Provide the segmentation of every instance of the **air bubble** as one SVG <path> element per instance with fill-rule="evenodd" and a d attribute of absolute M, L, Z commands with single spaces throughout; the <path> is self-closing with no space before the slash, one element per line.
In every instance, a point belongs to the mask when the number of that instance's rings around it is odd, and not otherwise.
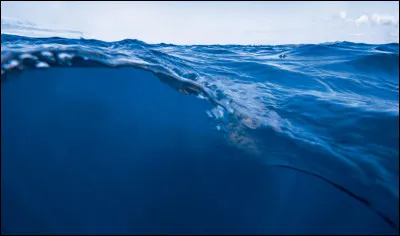
<path fill-rule="evenodd" d="M 6 65 L 5 63 L 3 67 L 5 70 L 9 70 L 19 66 L 19 62 L 16 60 L 12 60 L 8 63 Z"/>
<path fill-rule="evenodd" d="M 53 57 L 53 54 L 51 52 L 47 51 L 43 51 L 42 53 L 41 51 L 41 55 L 47 57 Z"/>
<path fill-rule="evenodd" d="M 26 54 L 23 54 L 19 56 L 20 58 L 20 59 L 24 60 L 28 59 L 37 60 L 39 59 L 37 57 L 30 54 L 24 53 Z"/>
<path fill-rule="evenodd" d="M 60 53 L 59 55 L 58 53 L 58 58 L 62 60 L 71 59 L 72 57 L 73 56 L 66 53 Z"/>
<path fill-rule="evenodd" d="M 43 62 L 39 61 L 36 65 L 37 68 L 46 68 L 50 66 L 45 62 Z"/>

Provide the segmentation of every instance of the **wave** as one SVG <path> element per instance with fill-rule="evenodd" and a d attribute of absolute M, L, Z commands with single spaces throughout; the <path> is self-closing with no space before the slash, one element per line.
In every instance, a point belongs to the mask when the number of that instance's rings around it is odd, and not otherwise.
<path fill-rule="evenodd" d="M 231 45 L 192 45 L 150 44 L 137 40 L 128 39 L 116 42 L 106 42 L 84 39 L 48 38 L 33 38 L 2 34 L 1 57 L 2 83 L 7 83 L 12 74 L 31 69 L 53 67 L 109 67 L 113 68 L 132 67 L 152 72 L 162 81 L 178 91 L 208 100 L 214 107 L 206 113 L 214 120 L 218 130 L 224 134 L 229 143 L 251 154 L 265 164 L 292 168 L 318 177 L 341 189 L 362 202 L 373 210 L 398 231 L 398 204 L 398 142 L 399 138 L 398 129 L 399 114 L 398 99 L 398 44 L 373 45 L 344 42 L 327 43 L 318 45 L 285 45 L 271 46 L 265 45 L 253 46 Z M 283 143 L 293 143 L 292 150 L 287 150 Z"/>

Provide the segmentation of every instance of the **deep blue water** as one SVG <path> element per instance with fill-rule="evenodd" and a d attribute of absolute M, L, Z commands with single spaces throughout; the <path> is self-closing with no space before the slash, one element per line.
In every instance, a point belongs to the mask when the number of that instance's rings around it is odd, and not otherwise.
<path fill-rule="evenodd" d="M 136 40 L 109 42 L 55 38 L 31 38 L 1 34 L 1 233 L 153 233 L 314 234 L 319 233 L 398 234 L 399 180 L 399 61 L 398 44 L 373 45 L 339 42 L 313 45 L 245 46 L 236 45 L 180 46 L 165 44 L 152 45 Z"/>

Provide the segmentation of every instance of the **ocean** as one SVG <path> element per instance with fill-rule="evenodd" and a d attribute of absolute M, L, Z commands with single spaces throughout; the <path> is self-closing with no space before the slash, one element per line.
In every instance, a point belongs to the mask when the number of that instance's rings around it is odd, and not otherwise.
<path fill-rule="evenodd" d="M 1 232 L 7 234 L 212 234 L 399 234 L 399 43 L 377 45 L 345 42 L 293 45 L 190 45 L 150 44 L 132 39 L 110 42 L 89 39 L 37 38 L 1 34 Z"/>

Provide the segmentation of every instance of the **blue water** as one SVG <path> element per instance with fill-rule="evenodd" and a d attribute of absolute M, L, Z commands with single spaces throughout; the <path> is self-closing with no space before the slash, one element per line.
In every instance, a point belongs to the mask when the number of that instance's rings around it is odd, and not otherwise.
<path fill-rule="evenodd" d="M 399 44 L 376 45 L 339 42 L 310 45 L 245 46 L 237 45 L 192 45 L 150 44 L 137 40 L 110 42 L 82 39 L 48 38 L 33 38 L 1 34 L 1 233 L 35 233 L 39 234 L 72 233 L 153 233 L 314 234 L 319 233 L 398 234 L 399 206 Z"/>

